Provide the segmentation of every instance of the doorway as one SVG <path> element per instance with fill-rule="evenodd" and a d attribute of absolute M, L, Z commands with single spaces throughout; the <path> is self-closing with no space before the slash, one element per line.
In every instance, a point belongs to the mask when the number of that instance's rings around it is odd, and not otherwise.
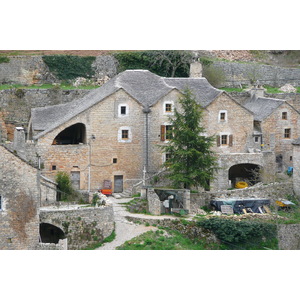
<path fill-rule="evenodd" d="M 79 190 L 80 188 L 80 171 L 72 171 L 71 174 L 71 180 L 72 186 L 75 188 L 73 189 Z"/>
<path fill-rule="evenodd" d="M 114 178 L 114 192 L 117 193 L 122 193 L 123 191 L 123 175 L 115 175 Z"/>

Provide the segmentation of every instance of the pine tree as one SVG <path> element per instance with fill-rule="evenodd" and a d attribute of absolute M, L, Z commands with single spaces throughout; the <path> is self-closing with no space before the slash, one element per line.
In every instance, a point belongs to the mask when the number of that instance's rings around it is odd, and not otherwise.
<path fill-rule="evenodd" d="M 213 179 L 214 171 L 217 171 L 217 159 L 214 152 L 211 149 L 215 140 L 214 137 L 209 137 L 205 135 L 205 129 L 201 126 L 202 114 L 202 107 L 196 103 L 195 98 L 191 91 L 189 89 L 185 89 L 182 96 L 178 99 L 181 106 L 181 110 L 174 109 L 174 116 L 169 118 L 173 128 L 172 133 L 172 137 L 166 145 L 162 146 L 165 152 L 168 153 L 168 160 L 162 165 L 168 169 L 167 176 L 172 182 L 175 188 L 180 188 L 203 187 L 207 189 L 209 188 L 209 181 Z"/>

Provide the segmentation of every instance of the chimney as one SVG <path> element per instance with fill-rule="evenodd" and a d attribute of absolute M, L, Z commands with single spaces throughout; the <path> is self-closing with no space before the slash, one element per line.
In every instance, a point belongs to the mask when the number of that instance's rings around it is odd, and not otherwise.
<path fill-rule="evenodd" d="M 264 93 L 265 89 L 261 87 L 253 87 L 250 91 L 251 98 L 256 97 L 254 98 L 264 97 Z"/>
<path fill-rule="evenodd" d="M 199 61 L 195 61 L 190 64 L 190 76 L 188 77 L 195 78 L 201 78 L 202 76 L 202 65 Z"/>

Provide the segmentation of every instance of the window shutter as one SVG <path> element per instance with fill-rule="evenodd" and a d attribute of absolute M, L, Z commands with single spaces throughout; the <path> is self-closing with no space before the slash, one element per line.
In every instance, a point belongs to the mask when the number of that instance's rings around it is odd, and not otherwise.
<path fill-rule="evenodd" d="M 220 147 L 220 140 L 221 138 L 219 134 L 216 138 L 217 138 L 217 147 Z"/>
<path fill-rule="evenodd" d="M 165 125 L 161 125 L 161 133 L 160 138 L 161 136 L 161 141 L 165 141 L 165 137 L 166 127 Z"/>
<path fill-rule="evenodd" d="M 233 135 L 229 135 L 229 146 L 232 147 L 233 145 Z"/>

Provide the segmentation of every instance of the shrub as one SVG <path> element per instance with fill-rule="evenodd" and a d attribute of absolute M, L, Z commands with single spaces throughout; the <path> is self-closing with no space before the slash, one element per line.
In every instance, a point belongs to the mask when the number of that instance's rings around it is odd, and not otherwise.
<path fill-rule="evenodd" d="M 74 79 L 78 77 L 90 78 L 94 75 L 94 71 L 91 64 L 95 61 L 96 57 L 92 56 L 82 56 L 60 55 L 54 55 L 52 56 L 42 56 L 43 60 L 53 74 L 57 76 L 61 80 L 67 80 Z"/>
<path fill-rule="evenodd" d="M 229 246 L 229 248 L 238 248 L 258 245 L 265 240 L 272 240 L 277 238 L 277 232 L 276 225 L 274 224 L 267 223 L 255 221 L 239 221 L 239 222 L 227 219 L 223 219 L 214 217 L 209 219 L 205 219 L 198 221 L 198 225 L 208 230 L 211 230 L 217 237 L 222 242 Z"/>
<path fill-rule="evenodd" d="M 8 57 L 4 56 L 0 56 L 0 64 L 3 63 L 8 63 L 10 60 Z"/>
<path fill-rule="evenodd" d="M 212 65 L 204 65 L 203 68 L 203 76 L 207 79 L 209 83 L 215 87 L 221 87 L 223 86 L 226 79 L 226 77 L 224 71 L 220 68 L 216 67 Z"/>
<path fill-rule="evenodd" d="M 60 201 L 68 201 L 70 200 L 70 196 L 74 193 L 74 189 L 73 189 L 69 175 L 65 172 L 58 172 L 56 176 L 56 182 L 58 186 L 57 187 L 60 193 Z"/>

